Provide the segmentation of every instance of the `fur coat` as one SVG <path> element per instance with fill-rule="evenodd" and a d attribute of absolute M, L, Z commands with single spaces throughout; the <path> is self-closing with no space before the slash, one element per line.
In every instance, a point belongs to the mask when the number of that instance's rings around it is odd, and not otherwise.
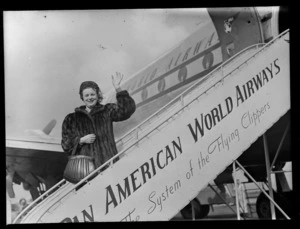
<path fill-rule="evenodd" d="M 103 105 L 99 103 L 89 112 L 85 111 L 86 106 L 81 106 L 75 109 L 75 112 L 68 114 L 65 118 L 62 125 L 62 139 L 61 144 L 64 151 L 70 155 L 71 155 L 74 149 L 73 155 L 82 155 L 91 156 L 94 160 L 96 168 L 100 166 L 108 160 L 118 153 L 115 142 L 113 130 L 113 122 L 123 121 L 129 118 L 134 112 L 136 108 L 134 100 L 132 99 L 127 91 L 124 90 L 117 93 L 117 104 L 111 103 Z M 97 136 L 93 144 L 79 144 L 80 138 L 89 134 L 94 134 Z"/>

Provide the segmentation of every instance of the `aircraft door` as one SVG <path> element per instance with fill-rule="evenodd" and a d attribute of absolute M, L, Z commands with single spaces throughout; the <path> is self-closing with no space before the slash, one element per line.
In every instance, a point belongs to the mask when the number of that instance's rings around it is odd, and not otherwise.
<path fill-rule="evenodd" d="M 246 7 L 239 7 L 235 8 L 212 8 L 207 10 L 214 24 L 220 40 L 222 48 L 222 52 L 223 60 L 224 61 L 243 49 L 253 44 L 259 43 L 263 42 L 263 37 L 260 23 L 257 15 L 254 8 Z"/>

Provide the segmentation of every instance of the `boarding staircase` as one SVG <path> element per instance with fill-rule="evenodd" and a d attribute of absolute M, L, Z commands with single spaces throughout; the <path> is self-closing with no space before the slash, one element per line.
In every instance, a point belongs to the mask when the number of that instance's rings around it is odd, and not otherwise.
<path fill-rule="evenodd" d="M 255 95 L 249 98 L 238 107 L 234 107 L 231 114 L 221 120 L 209 129 L 205 129 L 205 135 L 201 139 L 199 130 L 197 135 L 195 119 L 200 119 L 200 114 L 208 113 L 228 96 L 235 96 L 235 84 L 245 82 L 255 76 L 257 66 L 264 60 L 267 65 L 272 61 L 273 54 L 281 50 L 288 54 L 289 44 L 285 41 L 289 39 L 288 29 L 267 44 L 256 44 L 241 51 L 223 63 L 207 75 L 199 80 L 170 102 L 143 122 L 116 141 L 119 153 L 79 182 L 75 184 L 62 180 L 34 201 L 22 211 L 14 221 L 14 223 L 41 223 L 107 221 L 147 221 L 170 220 L 219 174 L 236 159 L 261 135 L 277 121 L 291 107 L 281 107 L 281 114 L 271 116 L 259 132 L 249 132 L 250 136 L 247 140 L 242 139 L 242 130 L 240 131 L 241 141 L 229 150 L 221 152 L 214 151 L 205 155 L 205 150 L 214 143 L 211 139 L 217 139 L 221 132 L 232 133 L 229 127 L 236 120 L 238 109 L 246 111 L 251 108 L 251 99 L 260 102 Z M 233 94 L 226 94 L 228 85 L 232 85 Z M 194 129 L 194 140 L 189 130 L 188 125 Z M 113 159 L 120 156 L 120 161 L 113 164 Z M 266 86 L 255 92 L 262 93 L 266 90 Z M 272 82 L 281 79 L 274 76 Z M 110 164 L 106 171 L 101 169 Z M 286 66 L 281 66 L 282 73 Z M 209 122 L 209 116 L 204 122 Z M 275 104 L 270 104 L 272 109 Z M 158 164 L 163 161 L 164 165 Z"/>

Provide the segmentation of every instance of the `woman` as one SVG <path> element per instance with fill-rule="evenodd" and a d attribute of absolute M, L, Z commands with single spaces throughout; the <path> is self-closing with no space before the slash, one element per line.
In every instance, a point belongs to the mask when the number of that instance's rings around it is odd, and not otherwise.
<path fill-rule="evenodd" d="M 85 105 L 79 107 L 75 109 L 75 112 L 68 114 L 65 118 L 62 125 L 62 139 L 61 144 L 64 151 L 71 155 L 84 155 L 93 157 L 96 169 L 108 160 L 118 153 L 115 142 L 112 122 L 122 121 L 128 119 L 134 112 L 136 108 L 134 100 L 130 96 L 128 92 L 120 89 L 120 84 L 122 80 L 123 76 L 117 72 L 116 77 L 112 76 L 112 81 L 117 93 L 116 95 L 117 99 L 117 104 L 109 103 L 104 105 L 100 104 L 103 99 L 102 94 L 97 84 L 92 81 L 86 81 L 81 84 L 79 91 L 80 97 Z"/>

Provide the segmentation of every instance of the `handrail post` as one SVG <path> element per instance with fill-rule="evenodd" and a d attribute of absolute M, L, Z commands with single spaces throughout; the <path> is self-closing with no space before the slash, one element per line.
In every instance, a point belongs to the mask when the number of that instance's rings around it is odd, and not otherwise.
<path fill-rule="evenodd" d="M 236 201 L 237 219 L 239 220 L 241 219 L 240 216 L 239 202 L 238 197 L 238 187 L 237 183 L 236 170 L 236 164 L 234 160 L 233 165 L 234 180 L 235 192 Z"/>
<path fill-rule="evenodd" d="M 136 139 L 139 140 L 139 132 L 138 134 L 139 130 L 138 132 L 139 128 L 136 128 Z"/>
<path fill-rule="evenodd" d="M 222 80 L 224 75 L 223 69 L 223 65 L 221 65 L 221 74 L 222 78 L 221 76 Z"/>
<path fill-rule="evenodd" d="M 267 175 L 268 182 L 269 186 L 269 194 L 272 199 L 274 199 L 272 183 L 271 176 L 271 174 L 270 169 L 271 171 L 270 165 L 269 154 L 268 147 L 267 143 L 266 134 L 263 134 L 263 142 L 264 146 L 265 160 Z M 270 202 L 270 206 L 271 210 L 272 219 L 276 219 L 275 210 L 275 208 L 273 202 Z"/>
<path fill-rule="evenodd" d="M 194 207 L 193 200 L 191 201 L 192 213 L 192 220 L 195 221 L 195 211 Z"/>

